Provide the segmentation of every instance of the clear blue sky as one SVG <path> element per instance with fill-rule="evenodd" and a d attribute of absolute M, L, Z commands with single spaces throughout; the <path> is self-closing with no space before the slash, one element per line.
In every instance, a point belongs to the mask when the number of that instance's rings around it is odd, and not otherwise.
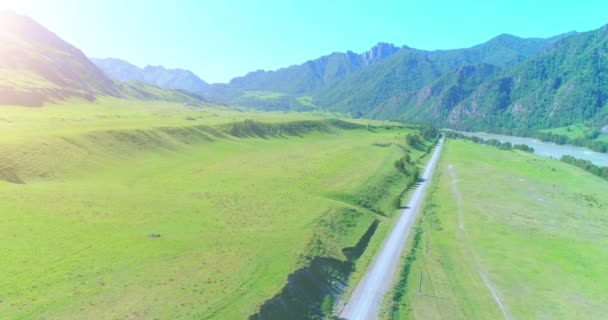
<path fill-rule="evenodd" d="M 364 1 L 321 0 L 293 1 L 266 0 L 258 1 L 237 0 L 165 1 L 117 0 L 94 1 L 88 0 L 0 0 L 3 6 L 32 17 L 92 57 L 119 57 L 141 66 L 152 64 L 190 69 L 207 81 L 222 82 L 258 69 L 274 69 L 300 63 L 336 51 L 364 51 L 378 42 L 388 42 L 423 49 L 444 49 L 466 47 L 483 42 L 501 33 L 508 33 L 524 37 L 546 37 L 569 31 L 589 31 L 608 23 L 608 0 L 484 0 L 442 1 L 438 0 Z"/>

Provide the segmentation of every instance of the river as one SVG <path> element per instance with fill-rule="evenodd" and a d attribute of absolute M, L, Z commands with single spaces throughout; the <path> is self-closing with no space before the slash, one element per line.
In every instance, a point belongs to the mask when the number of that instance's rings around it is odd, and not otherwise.
<path fill-rule="evenodd" d="M 512 136 L 479 132 L 462 132 L 456 131 L 462 134 L 469 136 L 475 136 L 486 140 L 493 139 L 503 142 L 509 142 L 513 144 L 525 144 L 535 149 L 534 153 L 540 156 L 559 159 L 564 155 L 569 155 L 579 159 L 588 160 L 594 164 L 601 167 L 608 167 L 608 154 L 601 153 L 593 151 L 587 148 L 579 147 L 571 145 L 559 145 L 554 143 L 541 141 L 537 139 Z"/>

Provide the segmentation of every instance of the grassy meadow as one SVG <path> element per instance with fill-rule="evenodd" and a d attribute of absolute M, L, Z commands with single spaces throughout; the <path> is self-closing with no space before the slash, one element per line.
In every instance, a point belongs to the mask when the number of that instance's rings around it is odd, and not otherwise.
<path fill-rule="evenodd" d="M 577 124 L 564 127 L 550 129 L 540 130 L 544 132 L 552 133 L 564 136 L 572 140 L 579 139 L 585 139 L 589 140 L 593 142 L 608 142 L 608 133 L 604 133 L 600 132 L 595 135 L 593 130 L 587 126 L 582 124 Z M 593 137 L 591 140 L 589 136 Z"/>
<path fill-rule="evenodd" d="M 397 174 L 392 163 L 403 155 L 404 135 L 413 130 L 380 122 L 333 122 L 316 116 L 273 113 L 246 113 L 215 107 L 191 108 L 164 102 L 144 102 L 103 99 L 93 104 L 73 103 L 36 108 L 0 107 L 0 274 L 0 319 L 243 319 L 255 313 L 260 304 L 282 290 L 288 274 L 302 266 L 308 254 L 344 259 L 342 248 L 355 245 L 375 219 L 382 222 L 369 247 L 378 246 L 394 212 L 393 199 L 403 189 L 407 176 Z M 370 260 L 371 252 L 361 258 L 362 266 Z M 410 150 L 414 158 L 423 154 L 420 150 Z M 364 206 L 358 201 L 364 198 L 372 206 Z M 313 238 L 323 245 L 311 247 Z"/>
<path fill-rule="evenodd" d="M 515 151 L 505 151 L 460 140 L 451 140 L 446 143 L 439 167 L 433 180 L 426 208 L 420 218 L 421 236 L 410 267 L 405 295 L 390 318 L 400 319 L 604 319 L 608 309 L 608 218 L 608 183 L 576 167 L 557 161 Z"/>
<path fill-rule="evenodd" d="M 552 133 L 560 135 L 566 136 L 571 139 L 583 138 L 592 131 L 586 126 L 581 124 L 571 125 L 571 126 L 555 128 L 542 130 L 544 132 Z"/>

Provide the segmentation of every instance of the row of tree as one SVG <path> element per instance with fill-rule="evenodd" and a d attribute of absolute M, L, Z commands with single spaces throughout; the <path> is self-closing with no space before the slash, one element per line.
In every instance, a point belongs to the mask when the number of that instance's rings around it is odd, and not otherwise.
<path fill-rule="evenodd" d="M 407 176 L 408 178 L 406 186 L 395 198 L 393 202 L 394 207 L 397 208 L 401 207 L 403 197 L 405 193 L 410 188 L 415 184 L 419 177 L 420 173 L 420 169 L 416 165 L 409 154 L 409 150 L 405 150 L 404 156 L 394 162 L 394 168 L 401 173 Z"/>
<path fill-rule="evenodd" d="M 418 148 L 422 147 L 423 141 L 435 141 L 439 138 L 440 132 L 438 129 L 433 126 L 429 125 L 425 125 L 420 128 L 418 133 L 411 133 L 406 135 L 405 140 L 406 145 L 411 147 Z M 432 148 L 433 146 L 429 147 Z"/>
<path fill-rule="evenodd" d="M 513 149 L 533 153 L 534 149 L 524 144 L 517 144 L 513 145 L 508 142 L 502 143 L 495 139 L 485 140 L 478 137 L 464 135 L 460 133 L 450 131 L 445 134 L 449 138 L 454 138 L 472 141 L 479 144 L 483 144 L 493 146 L 502 150 L 511 150 Z M 591 173 L 604 179 L 608 180 L 608 167 L 600 167 L 587 160 L 579 159 L 569 155 L 565 155 L 561 157 L 561 161 L 581 168 Z"/>
<path fill-rule="evenodd" d="M 577 138 L 571 138 L 567 136 L 549 132 L 537 131 L 529 129 L 503 129 L 501 130 L 497 130 L 496 133 L 510 135 L 525 137 L 535 138 L 545 142 L 552 142 L 560 145 L 567 144 L 589 148 L 595 151 L 604 153 L 608 152 L 608 142 L 596 140 L 601 133 L 597 129 Z"/>
<path fill-rule="evenodd" d="M 446 137 L 456 139 L 462 139 L 474 142 L 478 144 L 482 144 L 492 146 L 497 148 L 501 150 L 520 150 L 525 152 L 534 153 L 535 149 L 524 144 L 516 144 L 514 145 L 509 142 L 501 142 L 496 139 L 492 139 L 486 140 L 478 137 L 472 136 L 467 136 L 463 134 L 451 131 L 446 132 Z"/>
<path fill-rule="evenodd" d="M 431 126 L 425 126 L 420 128 L 419 133 L 410 133 L 405 136 L 405 142 L 404 155 L 394 162 L 394 168 L 401 173 L 406 174 L 409 178 L 406 188 L 394 199 L 394 204 L 397 209 L 401 206 L 402 199 L 406 191 L 416 183 L 420 175 L 420 169 L 410 155 L 410 148 L 415 148 L 419 150 L 424 151 L 427 153 L 431 152 L 435 144 L 436 143 L 432 143 L 425 149 L 424 141 L 436 142 L 440 134 L 439 130 Z"/>
<path fill-rule="evenodd" d="M 587 160 L 578 159 L 572 156 L 568 155 L 563 155 L 560 160 L 563 162 L 574 165 L 583 169 L 591 173 L 604 179 L 608 180 L 608 167 L 600 167 Z"/>

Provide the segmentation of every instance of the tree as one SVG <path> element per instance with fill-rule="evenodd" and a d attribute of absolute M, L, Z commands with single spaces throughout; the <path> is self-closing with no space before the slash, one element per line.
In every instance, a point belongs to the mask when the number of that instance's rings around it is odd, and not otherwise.
<path fill-rule="evenodd" d="M 411 161 L 411 157 L 409 153 L 406 153 L 403 158 L 404 161 L 408 163 L 411 163 L 412 159 Z"/>
<path fill-rule="evenodd" d="M 403 158 L 400 159 L 395 161 L 394 164 L 395 169 L 401 172 L 405 172 L 405 164 L 403 160 Z"/>
<path fill-rule="evenodd" d="M 500 149 L 503 150 L 511 150 L 512 148 L 512 144 L 509 142 L 505 142 L 500 145 Z"/>
<path fill-rule="evenodd" d="M 408 134 L 406 137 L 406 144 L 413 147 L 417 146 L 421 141 L 421 139 L 419 135 L 417 134 Z"/>
<path fill-rule="evenodd" d="M 421 130 L 421 134 L 422 136 L 425 140 L 432 140 L 436 138 L 438 136 L 439 132 L 435 127 L 431 126 L 426 126 Z"/>

